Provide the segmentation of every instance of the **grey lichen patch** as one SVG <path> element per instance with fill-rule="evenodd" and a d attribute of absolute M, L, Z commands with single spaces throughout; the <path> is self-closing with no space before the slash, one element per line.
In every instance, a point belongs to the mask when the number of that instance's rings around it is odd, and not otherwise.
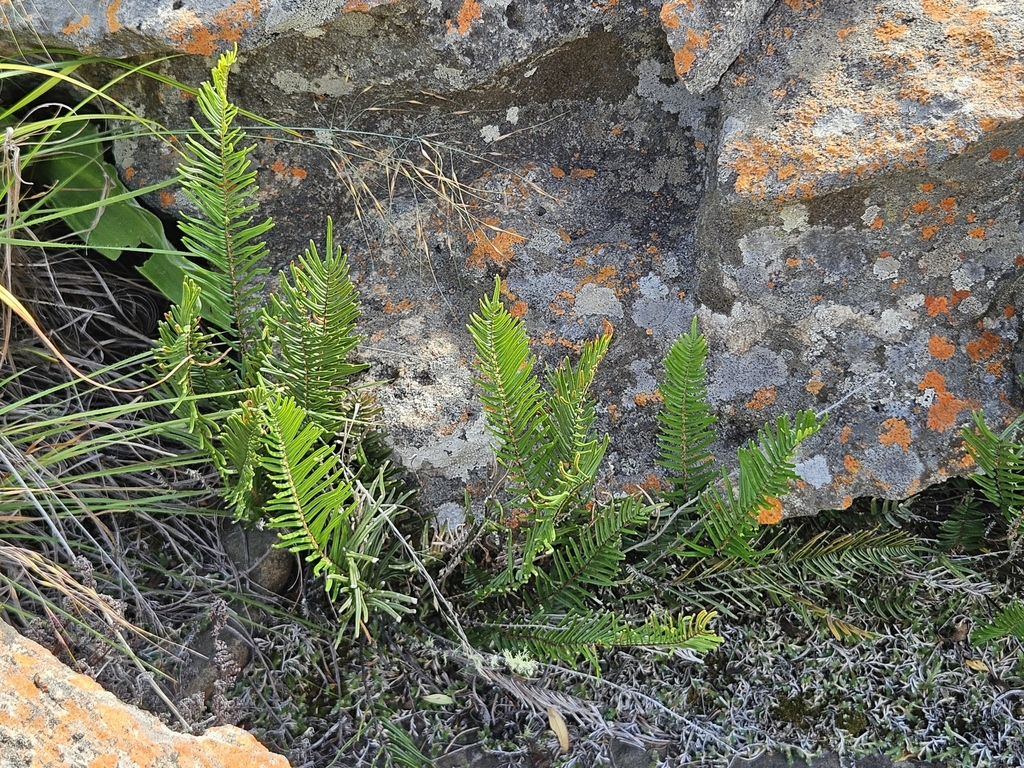
<path fill-rule="evenodd" d="M 354 84 L 350 82 L 348 78 L 336 72 L 330 72 L 311 79 L 301 73 L 290 70 L 277 70 L 271 78 L 271 82 L 286 94 L 306 93 L 334 97 L 344 96 L 354 93 L 356 89 Z"/>
<path fill-rule="evenodd" d="M 583 317 L 591 315 L 597 315 L 618 318 L 623 317 L 624 311 L 621 303 L 613 290 L 607 287 L 590 284 L 586 284 L 577 292 L 573 311 L 576 315 Z"/>
<path fill-rule="evenodd" d="M 693 301 L 687 296 L 681 297 L 656 275 L 648 275 L 638 281 L 639 295 L 634 299 L 630 313 L 634 322 L 657 340 L 670 343 L 687 331 L 694 312 Z"/>
<path fill-rule="evenodd" d="M 797 463 L 795 467 L 797 474 L 803 481 L 808 483 L 818 490 L 833 482 L 833 476 L 828 467 L 828 463 L 826 459 L 823 455 L 817 455 L 809 459 Z"/>
<path fill-rule="evenodd" d="M 738 357 L 728 356 L 714 364 L 709 377 L 708 396 L 713 403 L 722 404 L 744 400 L 760 389 L 772 386 L 782 387 L 788 383 L 789 379 L 788 367 L 782 355 L 764 347 L 755 347 L 746 354 Z"/>

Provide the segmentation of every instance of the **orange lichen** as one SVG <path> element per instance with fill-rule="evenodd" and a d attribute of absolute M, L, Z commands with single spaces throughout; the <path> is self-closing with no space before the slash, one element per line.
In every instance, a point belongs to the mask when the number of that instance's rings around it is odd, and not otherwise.
<path fill-rule="evenodd" d="M 873 30 L 873 34 L 880 42 L 887 43 L 900 37 L 908 31 L 908 26 L 896 24 L 890 20 L 885 22 L 879 27 Z"/>
<path fill-rule="evenodd" d="M 952 211 L 956 205 L 956 201 L 955 197 L 950 196 L 942 199 L 938 202 L 939 207 L 943 208 L 947 213 Z"/>
<path fill-rule="evenodd" d="M 680 19 L 679 8 L 682 7 L 689 12 L 694 12 L 694 0 L 669 0 L 669 2 L 664 3 L 660 12 L 660 19 L 663 26 L 667 29 L 673 30 L 680 28 Z"/>
<path fill-rule="evenodd" d="M 645 407 L 649 404 L 657 402 L 663 402 L 664 399 L 662 394 L 657 390 L 652 393 L 636 393 L 634 396 L 634 403 L 639 407 Z"/>
<path fill-rule="evenodd" d="M 986 233 L 986 229 L 983 227 L 976 227 L 968 230 L 967 234 L 971 237 L 977 239 L 985 239 Z"/>
<path fill-rule="evenodd" d="M 912 205 L 911 207 L 914 212 L 918 214 L 923 213 L 929 209 L 930 203 L 926 200 L 920 200 Z"/>
<path fill-rule="evenodd" d="M 386 302 L 383 311 L 387 314 L 394 314 L 410 310 L 416 305 L 413 302 L 407 298 L 400 300 L 397 304 L 388 299 Z"/>
<path fill-rule="evenodd" d="M 174 194 L 168 190 L 160 190 L 160 200 L 161 206 L 165 208 L 173 206 L 176 202 Z"/>
<path fill-rule="evenodd" d="M 260 0 L 240 0 L 214 14 L 210 22 L 212 31 L 197 14 L 191 11 L 179 11 L 178 20 L 169 26 L 169 36 L 178 46 L 181 51 L 191 54 L 212 55 L 225 43 L 239 43 L 244 30 L 254 25 L 261 12 Z"/>
<path fill-rule="evenodd" d="M 932 335 L 929 340 L 928 346 L 930 355 L 939 359 L 949 359 L 955 353 L 955 347 L 948 338 L 937 335 Z"/>
<path fill-rule="evenodd" d="M 473 245 L 473 249 L 467 260 L 467 264 L 474 267 L 483 268 L 489 263 L 502 267 L 508 264 L 514 256 L 514 245 L 524 242 L 526 238 L 512 231 L 497 229 L 498 218 L 489 218 L 484 220 L 485 226 L 473 231 L 468 237 L 469 242 Z"/>
<path fill-rule="evenodd" d="M 136 173 L 136 170 L 134 166 L 128 166 L 124 171 L 124 176 L 127 181 L 131 181 L 134 177 Z"/>
<path fill-rule="evenodd" d="M 774 525 L 779 523 L 783 518 L 783 506 L 780 500 L 775 497 L 765 497 L 765 502 L 766 506 L 760 508 L 757 517 L 757 522 L 762 525 Z"/>
<path fill-rule="evenodd" d="M 846 444 L 849 440 L 850 436 L 852 432 L 852 428 L 848 425 L 845 425 L 841 431 L 839 439 L 842 444 Z"/>
<path fill-rule="evenodd" d="M 908 450 L 911 439 L 911 433 L 905 421 L 901 419 L 893 417 L 886 420 L 881 424 L 885 431 L 878 436 L 879 443 L 885 446 L 900 445 L 904 451 Z"/>
<path fill-rule="evenodd" d="M 884 225 L 884 221 L 881 217 L 877 216 L 873 220 L 870 225 L 870 229 L 874 229 L 873 230 L 882 228 Z"/>
<path fill-rule="evenodd" d="M 113 0 L 107 8 L 105 12 L 108 28 L 110 33 L 115 33 L 120 30 L 121 26 L 120 22 L 117 19 L 117 14 L 121 6 L 122 0 Z"/>
<path fill-rule="evenodd" d="M 466 34 L 470 28 L 473 21 L 482 19 L 482 10 L 480 4 L 475 0 L 464 0 L 456 19 L 457 23 L 457 28 L 460 35 Z"/>
<path fill-rule="evenodd" d="M 509 314 L 516 318 L 521 319 L 526 313 L 528 309 L 528 305 L 523 300 L 517 300 L 509 309 Z"/>
<path fill-rule="evenodd" d="M 301 180 L 306 178 L 308 174 L 305 170 L 296 166 L 287 166 L 282 160 L 278 159 L 268 167 L 274 172 L 277 179 L 281 180 L 285 178 L 290 177 L 297 180 Z"/>
<path fill-rule="evenodd" d="M 595 176 L 596 172 L 594 169 L 572 169 L 570 172 L 570 178 L 577 179 L 591 178 Z"/>
<path fill-rule="evenodd" d="M 844 468 L 852 475 L 860 471 L 862 465 L 860 461 L 851 455 L 848 454 L 843 457 Z"/>
<path fill-rule="evenodd" d="M 681 80 L 690 70 L 698 57 L 696 51 L 706 49 L 709 43 L 710 33 L 706 32 L 699 34 L 690 28 L 686 30 L 686 41 L 682 47 L 675 52 L 674 59 L 674 67 L 677 75 Z"/>
<path fill-rule="evenodd" d="M 549 170 L 552 176 L 559 179 L 563 178 L 566 175 L 564 170 L 556 166 L 552 166 Z"/>
<path fill-rule="evenodd" d="M 992 150 L 989 154 L 990 159 L 997 162 L 1005 159 L 1010 156 L 1010 151 L 1004 147 L 1000 147 Z"/>
<path fill-rule="evenodd" d="M 599 268 L 596 274 L 584 278 L 577 283 L 575 291 L 579 291 L 584 285 L 591 284 L 608 287 L 614 287 L 614 280 L 618 275 L 617 267 L 613 265 L 607 265 Z"/>
<path fill-rule="evenodd" d="M 925 225 L 920 228 L 921 234 L 921 239 L 927 240 L 932 238 L 939 231 L 939 227 L 932 225 Z"/>
<path fill-rule="evenodd" d="M 746 407 L 752 410 L 760 410 L 772 404 L 775 400 L 777 396 L 776 387 L 773 385 L 768 387 L 764 387 L 756 391 L 750 401 L 746 402 Z"/>
<path fill-rule="evenodd" d="M 853 32 L 857 29 L 856 25 L 850 27 L 837 30 L 837 36 L 839 41 L 842 42 Z"/>
<path fill-rule="evenodd" d="M 805 390 L 811 394 L 816 395 L 821 391 L 824 386 L 824 382 L 819 377 L 819 371 L 814 371 L 811 379 L 805 386 Z"/>
<path fill-rule="evenodd" d="M 979 339 L 969 342 L 966 346 L 968 356 L 975 362 L 980 362 L 991 357 L 1001 349 L 1002 345 L 1002 339 L 998 336 L 990 331 L 985 331 Z"/>
<path fill-rule="evenodd" d="M 91 22 L 91 17 L 87 14 L 82 16 L 78 21 L 69 21 L 61 30 L 62 34 L 67 35 L 73 35 L 83 30 L 89 26 Z"/>
<path fill-rule="evenodd" d="M 959 399 L 946 390 L 945 377 L 933 369 L 928 371 L 919 384 L 918 389 L 922 391 L 930 389 L 934 390 L 934 400 L 929 409 L 927 421 L 927 426 L 934 431 L 942 433 L 954 427 L 961 411 L 974 409 L 978 407 L 977 401 Z"/>
<path fill-rule="evenodd" d="M 922 0 L 922 6 L 924 11 L 933 21 L 940 22 L 947 21 L 951 18 L 952 14 L 949 8 L 949 2 L 946 0 Z"/>
<path fill-rule="evenodd" d="M 948 314 L 949 310 L 947 297 L 940 297 L 926 296 L 924 300 L 927 313 L 930 317 L 935 317 L 940 314 Z"/>

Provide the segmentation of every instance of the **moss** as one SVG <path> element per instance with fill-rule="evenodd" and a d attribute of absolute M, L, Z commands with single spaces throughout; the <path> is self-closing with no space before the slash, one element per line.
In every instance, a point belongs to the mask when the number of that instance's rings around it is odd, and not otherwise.
<path fill-rule="evenodd" d="M 846 731 L 853 736 L 859 736 L 868 730 L 868 719 L 864 713 L 851 709 L 841 709 L 837 714 L 835 718 L 835 726 Z"/>

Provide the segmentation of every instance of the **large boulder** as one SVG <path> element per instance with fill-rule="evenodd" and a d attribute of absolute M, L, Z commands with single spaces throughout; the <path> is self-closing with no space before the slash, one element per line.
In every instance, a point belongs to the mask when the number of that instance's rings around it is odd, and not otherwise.
<path fill-rule="evenodd" d="M 285 757 L 271 753 L 251 735 L 233 726 L 214 727 L 197 737 L 172 731 L 155 717 L 123 703 L 86 676 L 72 672 L 39 645 L 19 635 L 13 628 L 0 620 L 0 766 L 31 766 L 35 768 L 92 768 L 104 765 L 122 768 L 238 768 L 289 768 Z"/>
<path fill-rule="evenodd" d="M 262 204 L 279 223 L 270 237 L 279 266 L 298 254 L 331 214 L 344 238 L 364 302 L 366 345 L 398 456 L 422 479 L 426 504 L 457 513 L 466 485 L 480 499 L 493 487 L 488 440 L 473 392 L 467 317 L 500 273 L 508 303 L 530 328 L 541 360 L 554 362 L 611 323 L 617 334 L 596 387 L 602 424 L 613 436 L 605 486 L 653 483 L 659 366 L 669 346 L 696 313 L 711 344 L 711 396 L 723 422 L 723 457 L 776 415 L 801 408 L 831 411 L 830 424 L 800 455 L 801 483 L 788 509 L 791 514 L 843 506 L 860 494 L 900 497 L 966 468 L 957 429 L 982 407 L 996 423 L 1012 413 L 1017 367 L 1016 276 L 1022 257 L 1020 191 L 1024 152 L 1022 69 L 1024 20 L 1015 1 L 883 0 L 867 5 L 831 0 L 673 0 L 663 5 L 631 0 L 552 4 L 538 0 L 401 1 L 381 4 L 284 4 L 299 21 L 268 35 L 219 35 L 204 54 L 238 41 L 244 51 L 231 88 L 238 105 L 297 131 L 257 130 Z M 186 127 L 196 104 L 165 81 L 119 83 L 117 98 L 172 127 Z M 166 148 L 133 140 L 115 148 L 124 176 L 137 184 L 171 174 L 176 156 Z M 185 55 L 160 64 L 161 73 L 192 84 L 203 79 L 212 59 Z M 411 180 L 437 180 L 439 171 L 461 181 L 443 188 L 440 202 Z M 167 191 L 152 203 L 174 214 L 185 204 L 184 196 Z M 90 50 L 118 52 L 115 34 L 89 39 Z M 254 4 L 252 29 L 267 29 L 270 11 Z M 171 49 L 163 32 L 146 45 Z"/>

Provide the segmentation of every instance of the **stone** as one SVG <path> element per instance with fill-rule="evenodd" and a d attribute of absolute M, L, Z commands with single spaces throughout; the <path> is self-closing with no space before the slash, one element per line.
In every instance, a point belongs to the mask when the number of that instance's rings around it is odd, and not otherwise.
<path fill-rule="evenodd" d="M 715 164 L 699 215 L 699 317 L 713 349 L 711 391 L 719 407 L 750 423 L 798 408 L 832 411 L 830 422 L 800 466 L 805 484 L 790 510 L 846 507 L 857 496 L 903 497 L 967 468 L 958 429 L 980 408 L 995 425 L 1015 413 L 1008 403 L 1019 368 L 1018 275 L 1024 252 L 1020 204 L 1024 163 L 1024 88 L 1024 21 L 1011 3 L 992 3 L 983 8 L 952 2 L 882 2 L 871 5 L 799 1 L 778 4 L 759 30 L 759 42 L 730 70 L 723 88 Z"/>
<path fill-rule="evenodd" d="M 775 0 L 670 0 L 662 5 L 660 17 L 673 53 L 674 69 L 680 80 L 696 93 L 705 93 L 715 87 L 722 76 L 748 45 L 769 8 L 775 4 Z"/>
<path fill-rule="evenodd" d="M 443 0 L 430 4 L 402 1 L 332 9 L 283 4 L 276 10 L 309 20 L 265 37 L 244 30 L 230 92 L 240 107 L 298 130 L 254 131 L 262 212 L 279 222 L 269 237 L 276 268 L 297 257 L 332 215 L 363 300 L 364 357 L 380 387 L 384 418 L 399 459 L 419 476 L 425 508 L 461 503 L 467 485 L 476 504 L 493 488 L 492 453 L 472 381 L 473 350 L 464 325 L 500 274 L 507 303 L 529 328 L 539 360 L 552 365 L 610 324 L 616 335 L 596 382 L 600 426 L 613 436 L 601 489 L 613 492 L 657 485 L 654 434 L 661 360 L 695 314 L 711 346 L 710 391 L 723 434 L 715 453 L 725 461 L 766 422 L 803 408 L 830 412 L 829 424 L 798 455 L 799 485 L 785 503 L 788 516 L 848 506 L 859 495 L 899 498 L 969 469 L 958 432 L 978 407 L 996 424 L 1010 417 L 1020 369 L 1017 272 L 1024 261 L 1019 205 L 1024 154 L 1023 20 L 1013 0 L 977 4 L 948 0 L 880 0 L 869 5 L 830 0 L 676 0 L 663 4 L 621 0 L 551 4 L 537 0 Z M 111 95 L 170 127 L 188 127 L 195 100 L 166 81 L 120 82 Z M 178 159 L 172 147 L 132 139 L 115 145 L 117 164 L 134 185 L 167 177 Z M 195 85 L 206 77 L 212 58 L 185 55 L 157 65 L 161 74 Z M 441 200 L 407 178 L 437 179 L 439 171 L 455 175 L 465 187 L 448 184 Z M 150 203 L 169 215 L 187 205 L 182 193 L 166 189 Z M 90 43 L 94 51 L 116 43 L 109 34 Z M 236 42 L 220 34 L 210 51 Z M 383 217 L 365 191 L 376 190 Z"/>
<path fill-rule="evenodd" d="M 271 753 L 249 734 L 233 725 L 210 728 L 200 737 L 173 732 L 152 715 L 126 705 L 89 678 L 73 672 L 36 643 L 24 638 L 4 622 L 0 624 L 0 768 L 27 766 L 37 768 L 91 768 L 116 765 L 120 768 L 209 768 L 243 766 L 254 768 L 287 768 L 289 764 L 285 757 Z"/>

